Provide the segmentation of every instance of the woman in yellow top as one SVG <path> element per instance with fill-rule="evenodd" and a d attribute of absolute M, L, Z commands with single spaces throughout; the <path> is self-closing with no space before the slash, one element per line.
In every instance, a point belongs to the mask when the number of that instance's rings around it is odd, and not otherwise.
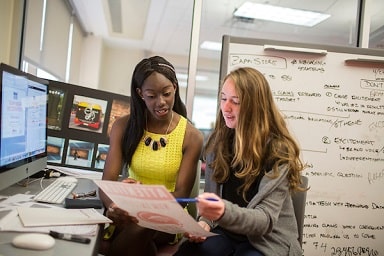
<path fill-rule="evenodd" d="M 122 182 L 149 184 L 163 184 L 176 197 L 189 197 L 193 186 L 197 167 L 203 144 L 203 134 L 186 119 L 186 109 L 180 97 L 177 78 L 173 65 L 163 58 L 158 56 L 154 56 L 143 60 L 136 65 L 132 78 L 131 91 L 130 114 L 115 121 L 110 134 L 110 146 L 104 169 L 103 180 L 118 180 L 123 166 L 128 166 L 129 177 Z M 107 255 L 130 255 L 147 256 L 156 255 L 157 247 L 174 241 L 175 235 L 167 234 L 138 226 L 135 219 L 116 205 L 100 190 L 100 196 L 107 210 L 107 216 L 113 220 L 115 228 L 110 244 L 106 250 L 103 247 L 101 251 Z"/>

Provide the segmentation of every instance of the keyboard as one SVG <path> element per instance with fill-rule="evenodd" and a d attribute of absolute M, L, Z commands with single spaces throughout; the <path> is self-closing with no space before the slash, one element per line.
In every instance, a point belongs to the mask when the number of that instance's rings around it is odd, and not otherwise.
<path fill-rule="evenodd" d="M 47 203 L 59 204 L 63 203 L 65 199 L 73 190 L 76 186 L 78 182 L 76 178 L 66 176 L 68 177 L 60 177 L 58 178 L 34 197 L 34 201 L 42 202 Z"/>

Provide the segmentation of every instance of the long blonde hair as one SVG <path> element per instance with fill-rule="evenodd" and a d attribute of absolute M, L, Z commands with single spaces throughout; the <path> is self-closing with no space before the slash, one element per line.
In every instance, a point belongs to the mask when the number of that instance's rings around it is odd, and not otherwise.
<path fill-rule="evenodd" d="M 245 180 L 243 184 L 240 188 L 244 199 L 246 200 L 246 194 L 258 176 L 263 171 L 270 171 L 268 170 L 262 170 L 266 163 L 272 164 L 272 171 L 265 174 L 272 178 L 278 177 L 278 166 L 285 164 L 288 165 L 289 171 L 288 175 L 290 190 L 302 190 L 299 186 L 301 182 L 300 177 L 300 173 L 303 169 L 303 165 L 300 159 L 300 151 L 297 143 L 288 131 L 285 120 L 274 102 L 272 92 L 266 79 L 260 72 L 253 68 L 243 67 L 232 71 L 225 77 L 223 83 L 228 79 L 232 79 L 235 85 L 235 89 L 240 102 L 240 109 L 236 129 L 231 129 L 226 126 L 221 109 L 217 115 L 214 129 L 206 144 L 204 151 L 205 156 L 212 153 L 214 156 L 213 160 L 209 167 L 214 170 L 213 179 L 219 183 L 223 183 L 227 181 L 229 177 L 231 168 L 236 168 L 235 177 Z M 229 141 L 230 136 L 234 136 L 234 141 L 232 145 Z"/>

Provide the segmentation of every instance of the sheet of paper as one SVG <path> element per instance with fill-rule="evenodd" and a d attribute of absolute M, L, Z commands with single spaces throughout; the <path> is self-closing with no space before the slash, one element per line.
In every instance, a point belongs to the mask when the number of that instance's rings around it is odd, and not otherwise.
<path fill-rule="evenodd" d="M 35 196 L 34 195 L 26 194 L 16 194 L 11 196 L 10 196 L 0 202 L 0 211 L 2 210 L 6 210 L 13 209 L 17 207 L 22 205 L 29 204 L 34 201 L 31 199 Z"/>
<path fill-rule="evenodd" d="M 79 169 L 60 166 L 47 165 L 48 168 L 51 168 L 59 171 L 64 174 L 78 178 L 84 178 L 94 180 L 101 180 L 102 176 L 102 172 L 97 172 L 89 170 Z"/>
<path fill-rule="evenodd" d="M 204 230 L 176 201 L 172 194 L 168 192 L 165 186 L 157 185 L 152 185 L 130 184 L 121 182 L 100 180 L 95 180 L 96 186 L 97 184 L 109 198 L 121 208 L 127 211 L 132 216 L 136 217 L 139 222 L 138 224 L 144 227 L 161 231 L 173 234 L 187 232 L 196 236 L 211 236 L 216 234 Z"/>
<path fill-rule="evenodd" d="M 44 204 L 36 202 L 32 200 L 34 196 L 35 195 L 23 194 L 15 194 L 0 202 L 0 230 L 4 230 L 4 226 L 11 224 L 10 219 L 12 220 L 15 215 L 18 219 L 17 207 L 25 207 L 46 208 L 57 208 L 59 207 L 49 204 Z"/>
<path fill-rule="evenodd" d="M 84 225 L 75 225 L 53 226 L 26 227 L 23 225 L 19 217 L 16 209 L 10 211 L 6 217 L 6 221 L 3 222 L 0 226 L 0 231 L 10 231 L 25 232 L 48 233 L 52 230 L 61 233 L 66 233 L 78 235 L 95 236 L 98 230 L 97 228 L 98 224 Z"/>
<path fill-rule="evenodd" d="M 46 226 L 59 225 L 93 224 L 106 223 L 111 223 L 112 221 L 94 209 L 93 208 L 79 209 L 52 208 L 44 208 L 22 207 L 18 207 L 17 210 L 22 223 L 26 227 Z"/>

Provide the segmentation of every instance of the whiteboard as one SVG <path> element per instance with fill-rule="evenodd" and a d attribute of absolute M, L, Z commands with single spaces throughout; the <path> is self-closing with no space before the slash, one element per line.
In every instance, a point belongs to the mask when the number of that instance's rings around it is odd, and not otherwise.
<path fill-rule="evenodd" d="M 309 178 L 310 191 L 308 191 L 304 222 L 303 255 L 346 255 L 384 255 L 384 51 L 368 49 L 302 44 L 278 41 L 263 40 L 224 36 L 220 75 L 221 81 L 229 71 L 242 66 L 254 67 L 263 73 L 269 82 L 276 102 L 285 118 L 291 131 L 299 143 L 302 153 L 302 159 L 308 166 L 302 173 Z"/>

